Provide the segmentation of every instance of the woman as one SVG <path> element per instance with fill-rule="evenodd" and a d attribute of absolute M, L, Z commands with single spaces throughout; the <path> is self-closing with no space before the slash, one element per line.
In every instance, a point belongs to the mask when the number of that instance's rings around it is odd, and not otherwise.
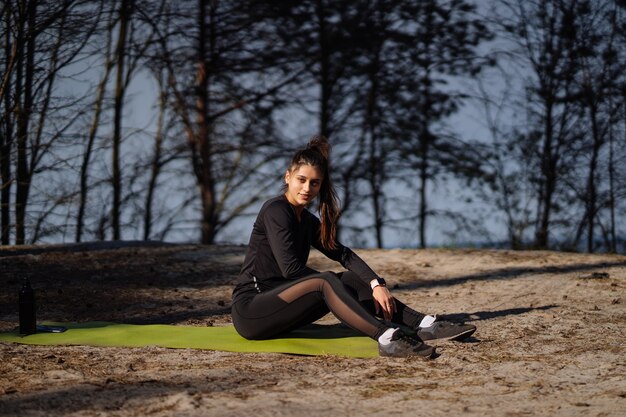
<path fill-rule="evenodd" d="M 240 335 L 248 339 L 268 339 L 313 322 L 331 312 L 343 323 L 378 341 L 380 356 L 415 356 L 432 358 L 436 350 L 422 341 L 442 338 L 459 340 L 469 337 L 475 330 L 475 326 L 448 323 L 414 311 L 391 295 L 383 280 L 367 264 L 348 248 L 336 241 L 336 226 L 339 215 L 337 200 L 329 173 L 329 159 L 330 145 L 324 137 L 313 137 L 305 149 L 296 152 L 285 174 L 285 193 L 267 201 L 262 207 L 254 224 L 245 260 L 233 294 L 232 313 L 234 326 Z M 331 259 L 341 263 L 349 271 L 336 274 L 331 272 L 318 272 L 306 266 L 311 245 Z M 305 209 L 318 195 L 320 219 Z M 415 335 L 405 333 L 398 325 L 403 325 L 415 330 Z"/>

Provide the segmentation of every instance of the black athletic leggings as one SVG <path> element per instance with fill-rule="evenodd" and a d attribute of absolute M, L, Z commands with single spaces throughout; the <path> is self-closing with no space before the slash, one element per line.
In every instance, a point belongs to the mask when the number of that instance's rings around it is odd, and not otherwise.
<path fill-rule="evenodd" d="M 390 327 L 374 317 L 375 307 L 371 287 L 352 272 L 338 273 L 327 272 L 299 279 L 239 301 L 232 306 L 233 323 L 239 334 L 247 339 L 268 339 L 311 323 L 331 312 L 343 323 L 376 340 Z M 416 328 L 424 316 L 408 307 L 396 299 L 396 312 L 392 318 L 392 322 Z"/>

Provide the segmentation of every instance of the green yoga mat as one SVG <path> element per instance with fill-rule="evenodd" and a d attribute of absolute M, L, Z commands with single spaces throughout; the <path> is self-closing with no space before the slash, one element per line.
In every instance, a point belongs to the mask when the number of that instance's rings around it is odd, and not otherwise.
<path fill-rule="evenodd" d="M 89 322 L 85 323 L 45 323 L 52 325 L 62 325 L 69 329 L 62 333 L 38 333 L 22 337 L 16 332 L 0 333 L 0 342 L 9 342 L 38 345 L 77 345 L 131 347 L 156 346 L 171 348 L 188 348 L 240 352 L 272 352 L 303 355 L 332 355 L 365 358 L 378 356 L 377 345 L 371 338 L 356 335 L 352 330 L 332 325 L 312 325 L 292 332 L 280 338 L 260 341 L 247 340 L 238 335 L 233 326 L 215 327 L 204 327 L 163 325 L 157 324 L 145 325 L 122 324 L 106 322 Z"/>

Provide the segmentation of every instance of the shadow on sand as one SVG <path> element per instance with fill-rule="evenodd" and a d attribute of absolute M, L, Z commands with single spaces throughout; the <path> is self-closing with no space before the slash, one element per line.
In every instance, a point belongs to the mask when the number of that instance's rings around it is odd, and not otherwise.
<path fill-rule="evenodd" d="M 585 264 L 576 264 L 560 266 L 530 267 L 505 268 L 487 271 L 450 278 L 441 278 L 422 280 L 416 282 L 398 285 L 397 289 L 409 290 L 421 288 L 429 288 L 443 286 L 452 286 L 474 281 L 489 281 L 504 280 L 520 278 L 532 275 L 551 274 L 562 274 L 588 272 L 599 269 L 614 267 L 626 267 L 626 262 L 621 261 L 619 262 L 604 262 Z"/>
<path fill-rule="evenodd" d="M 534 311 L 544 311 L 559 307 L 558 305 L 552 304 L 538 307 L 528 307 L 514 308 L 490 311 L 479 311 L 470 313 L 468 312 L 454 313 L 438 315 L 438 318 L 442 320 L 446 320 L 454 322 L 477 321 L 485 320 L 514 315 L 519 315 Z"/>

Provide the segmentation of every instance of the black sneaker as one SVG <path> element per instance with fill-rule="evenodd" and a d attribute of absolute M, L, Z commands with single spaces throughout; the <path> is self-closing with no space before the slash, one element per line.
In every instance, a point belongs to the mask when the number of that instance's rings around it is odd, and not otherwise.
<path fill-rule="evenodd" d="M 418 337 L 423 340 L 453 340 L 458 341 L 466 339 L 472 335 L 476 330 L 476 326 L 467 324 L 461 324 L 444 321 L 436 321 L 431 326 L 418 329 L 417 332 Z"/>
<path fill-rule="evenodd" d="M 378 345 L 380 356 L 395 357 L 420 357 L 426 359 L 432 358 L 435 354 L 435 348 L 427 345 L 417 338 L 406 335 L 401 329 L 397 329 L 393 334 L 388 344 L 384 345 L 380 343 Z"/>

